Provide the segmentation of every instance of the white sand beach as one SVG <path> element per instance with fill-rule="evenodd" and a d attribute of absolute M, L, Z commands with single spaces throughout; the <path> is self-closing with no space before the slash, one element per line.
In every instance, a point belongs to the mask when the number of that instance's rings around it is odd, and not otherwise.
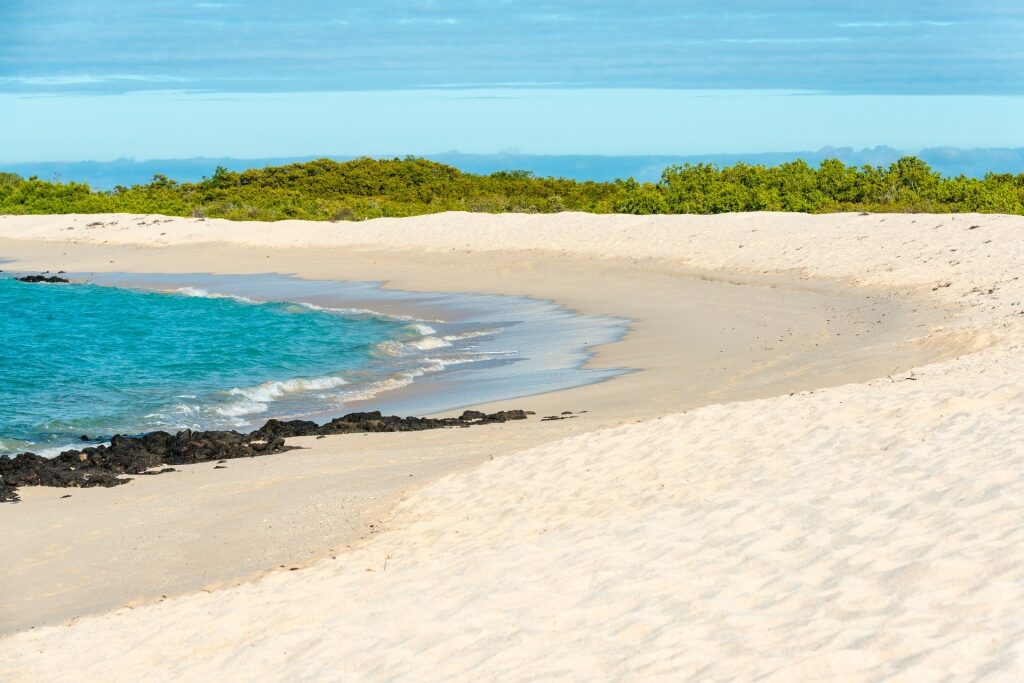
<path fill-rule="evenodd" d="M 251 223 L 129 215 L 0 217 L 0 255 L 5 269 L 149 272 L 291 273 L 307 278 L 377 280 L 408 290 L 493 292 L 549 299 L 581 312 L 629 318 L 633 329 L 622 341 L 596 349 L 591 365 L 638 370 L 604 383 L 483 406 L 587 412 L 574 419 L 448 431 L 299 440 L 310 449 L 255 459 L 221 473 L 203 465 L 105 490 L 22 489 L 23 502 L 0 510 L 11 537 L 0 562 L 8 634 L 0 639 L 0 679 L 14 681 L 409 680 L 1020 680 L 1024 675 L 1024 445 L 1024 280 L 1024 217 L 990 215 L 736 214 L 717 216 L 488 215 L 448 214 L 357 223 Z"/>

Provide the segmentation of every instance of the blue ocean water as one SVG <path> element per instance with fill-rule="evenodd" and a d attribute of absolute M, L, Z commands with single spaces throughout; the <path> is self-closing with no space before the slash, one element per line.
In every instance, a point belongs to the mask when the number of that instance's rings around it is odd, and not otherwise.
<path fill-rule="evenodd" d="M 83 434 L 100 438 L 113 434 L 188 427 L 238 426 L 275 403 L 276 413 L 288 413 L 287 398 L 317 391 L 338 390 L 351 384 L 362 385 L 393 375 L 402 366 L 397 355 L 387 353 L 388 346 L 423 338 L 424 325 L 380 315 L 330 312 L 291 303 L 257 303 L 226 297 L 195 296 L 193 291 L 171 294 L 84 284 L 36 285 L 0 278 L 0 453 L 67 445 Z"/>
<path fill-rule="evenodd" d="M 627 331 L 625 320 L 579 315 L 548 301 L 491 295 L 399 292 L 380 288 L 379 284 L 304 280 L 287 276 L 139 275 L 108 273 L 72 275 L 91 282 L 39 286 L 0 276 L 0 454 L 25 451 L 52 454 L 81 443 L 80 434 L 100 442 L 114 435 L 187 428 L 254 428 L 270 417 L 327 419 L 355 409 L 424 415 L 481 403 L 567 388 L 609 379 L 623 370 L 585 368 L 592 347 L 618 338 Z"/>

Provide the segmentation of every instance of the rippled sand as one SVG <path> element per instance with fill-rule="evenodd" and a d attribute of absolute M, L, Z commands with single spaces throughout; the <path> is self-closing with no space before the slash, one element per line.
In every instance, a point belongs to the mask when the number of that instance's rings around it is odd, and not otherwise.
<path fill-rule="evenodd" d="M 944 320 L 912 328 L 913 346 L 940 350 L 948 358 L 859 383 L 714 404 L 630 423 L 584 429 L 443 478 L 408 495 L 392 514 L 387 529 L 335 558 L 218 591 L 198 593 L 10 636 L 0 641 L 1 662 L 9 680 L 607 680 L 1020 680 L 1024 675 L 1024 440 L 1024 281 L 1024 217 L 989 216 L 740 214 L 716 217 L 496 216 L 448 215 L 353 225 L 240 225 L 217 235 L 234 241 L 283 246 L 297 233 L 303 243 L 432 250 L 468 249 L 483 262 L 492 251 L 552 250 L 577 259 L 652 259 L 755 276 L 783 273 L 811 284 L 828 278 L 850 287 L 893 288 L 947 310 Z M 54 238 L 56 222 L 0 219 L 0 236 L 37 230 L 36 238 Z M 155 241 L 147 226 L 99 233 L 96 240 Z M 183 221 L 182 242 L 220 227 Z"/>

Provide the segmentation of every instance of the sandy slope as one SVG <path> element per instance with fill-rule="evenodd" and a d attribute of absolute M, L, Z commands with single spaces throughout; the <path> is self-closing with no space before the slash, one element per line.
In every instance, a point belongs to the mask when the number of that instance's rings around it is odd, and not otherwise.
<path fill-rule="evenodd" d="M 392 281 L 408 288 L 467 290 L 551 298 L 587 313 L 613 314 L 630 320 L 630 333 L 620 341 L 598 347 L 590 366 L 632 368 L 637 371 L 606 383 L 503 401 L 484 408 L 531 408 L 541 415 L 577 412 L 571 421 L 512 423 L 476 430 L 299 440 L 309 450 L 226 465 L 184 467 L 175 475 L 141 479 L 112 490 L 23 489 L 24 505 L 0 507 L 7 552 L 0 554 L 0 572 L 8 599 L 0 602 L 0 635 L 250 579 L 273 569 L 307 566 L 386 528 L 387 513 L 404 494 L 451 472 L 571 435 L 730 400 L 748 400 L 893 374 L 947 356 L 964 342 L 928 333 L 953 313 L 923 304 L 919 297 L 868 287 L 851 288 L 795 277 L 695 271 L 668 259 L 599 258 L 583 254 L 530 251 L 440 252 L 418 248 L 399 251 L 328 245 L 294 248 L 239 246 L 205 242 L 155 248 L 105 244 L 94 232 L 103 219 L 64 217 L 53 227 L 64 234 L 77 223 L 85 237 L 101 244 L 0 239 L 0 256 L 9 268 L 81 271 L 262 272 L 269 267 L 309 278 Z M 110 228 L 139 223 L 153 220 L 104 218 Z M 396 304 L 381 300 L 362 303 L 383 311 Z M 372 401 L 345 410 L 376 409 L 383 406 Z M 391 310 L 430 317 L 439 313 L 428 311 Z M 397 393 L 420 391 L 419 382 Z"/>
<path fill-rule="evenodd" d="M 511 252 L 534 249 L 596 259 L 646 259 L 650 268 L 666 262 L 763 276 L 784 271 L 810 282 L 825 277 L 863 286 L 902 288 L 958 312 L 942 329 L 923 328 L 917 346 L 972 348 L 976 352 L 879 380 L 758 400 L 727 402 L 657 419 L 571 435 L 445 478 L 407 497 L 386 531 L 333 560 L 247 584 L 27 632 L 0 640 L 0 665 L 12 680 L 138 680 L 365 679 L 369 680 L 714 679 L 942 680 L 952 678 L 1021 679 L 1024 629 L 1024 486 L 1021 482 L 1024 373 L 1018 346 L 1024 334 L 1024 218 L 995 216 L 738 215 L 715 217 L 478 216 L 447 215 L 355 225 L 228 225 L 180 220 L 180 226 L 94 226 L 86 239 L 98 243 L 221 240 L 276 247 L 293 245 Z M 63 239 L 60 219 L 0 219 L 0 236 Z"/>

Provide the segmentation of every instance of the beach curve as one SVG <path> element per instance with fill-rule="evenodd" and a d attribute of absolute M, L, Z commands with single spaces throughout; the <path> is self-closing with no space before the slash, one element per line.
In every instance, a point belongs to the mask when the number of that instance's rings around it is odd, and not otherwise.
<path fill-rule="evenodd" d="M 1024 325 L 1018 272 L 1024 258 L 1020 217 L 992 216 L 739 214 L 714 217 L 498 216 L 444 215 L 352 225 L 224 225 L 180 219 L 181 233 L 162 225 L 181 254 L 210 241 L 275 249 L 275 262 L 289 259 L 289 233 L 304 247 L 345 246 L 369 260 L 411 249 L 424 265 L 404 269 L 409 279 L 467 251 L 485 269 L 497 266 L 544 272 L 574 257 L 600 268 L 612 287 L 626 287 L 613 273 L 669 277 L 671 269 L 694 269 L 778 288 L 782 276 L 814 290 L 853 283 L 903 316 L 931 301 L 944 315 L 920 323 L 905 365 L 894 375 L 864 382 L 864 359 L 850 358 L 851 386 L 829 376 L 826 357 L 804 370 L 805 390 L 777 394 L 793 365 L 752 393 L 744 375 L 712 405 L 686 406 L 674 395 L 622 413 L 609 409 L 570 433 L 550 433 L 540 444 L 443 479 L 411 494 L 394 512 L 388 530 L 353 550 L 300 571 L 272 574 L 259 581 L 6 637 L 5 660 L 16 678 L 56 676 L 82 664 L 75 648 L 106 648 L 126 680 L 145 671 L 176 680 L 251 676 L 329 678 L 343 673 L 372 679 L 639 676 L 726 678 L 732 676 L 877 678 L 893 674 L 928 680 L 950 671 L 1012 678 L 1020 672 L 1018 610 L 1021 600 L 1019 447 L 1024 374 L 1016 352 Z M 90 232 L 76 259 L 128 254 L 101 243 L 160 247 L 147 225 Z M 9 239 L 66 240 L 67 216 L 0 219 L 0 234 Z M 878 338 L 878 349 L 906 349 L 908 328 L 897 327 L 902 339 Z M 54 256 L 53 250 L 22 246 L 23 261 Z M 260 657 L 240 663 L 235 654 L 258 642 Z M 580 298 L 567 284 L 563 300 Z M 606 405 L 591 393 L 598 415 Z"/>

